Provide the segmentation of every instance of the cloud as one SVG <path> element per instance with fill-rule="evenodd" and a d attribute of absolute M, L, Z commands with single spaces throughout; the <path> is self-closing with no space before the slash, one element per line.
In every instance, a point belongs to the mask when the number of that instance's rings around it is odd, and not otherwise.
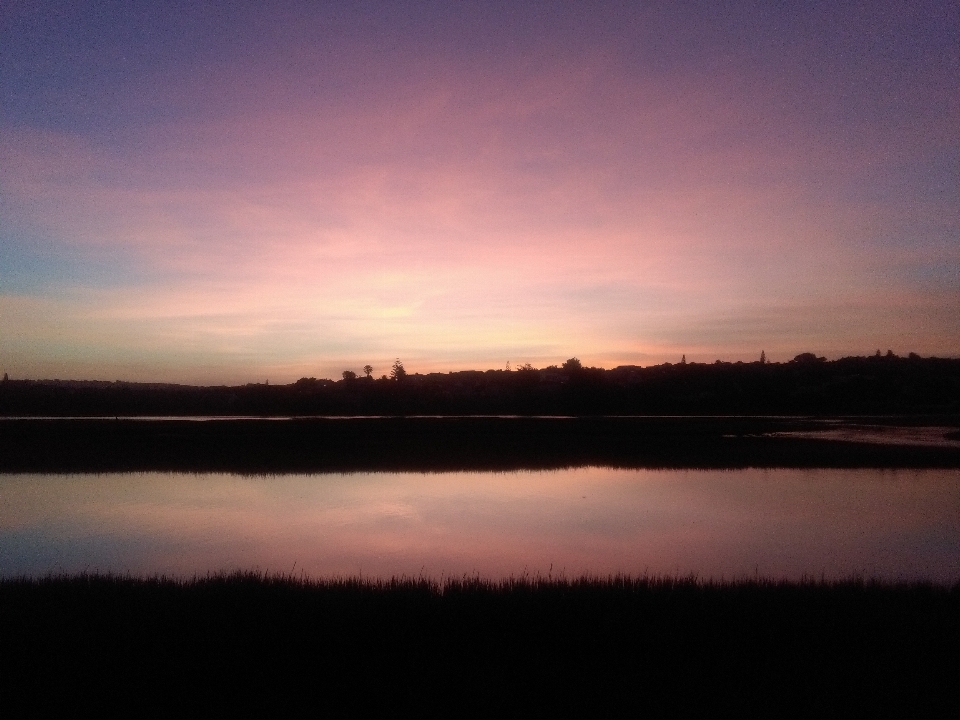
<path fill-rule="evenodd" d="M 957 213 L 949 188 L 956 173 L 930 160 L 942 156 L 959 104 L 945 101 L 943 114 L 869 105 L 859 87 L 844 93 L 782 58 L 752 70 L 736 46 L 725 56 L 711 54 L 723 27 L 702 31 L 704 46 L 686 50 L 648 29 L 628 37 L 602 12 L 578 33 L 559 20 L 531 38 L 516 33 L 490 39 L 503 53 L 494 55 L 475 37 L 458 53 L 436 36 L 425 47 L 381 45 L 338 16 L 362 38 L 306 42 L 312 26 L 291 28 L 268 17 L 246 60 L 205 64 L 203 53 L 163 56 L 165 73 L 148 64 L 134 77 L 108 86 L 122 100 L 98 126 L 9 124 L 0 135 L 0 193 L 6 303 L 35 318 L 35 326 L 0 315 L 0 332 L 14 337 L 16 367 L 39 367 L 47 350 L 65 358 L 99 352 L 201 376 L 221 362 L 230 377 L 280 368 L 286 379 L 303 368 L 405 356 L 432 367 L 521 358 L 562 359 L 572 354 L 599 365 L 672 356 L 680 346 L 744 357 L 801 342 L 820 352 L 903 337 L 941 354 L 957 344 L 957 326 L 939 306 L 955 307 Z M 817 34 L 806 32 L 785 53 L 824 73 L 836 61 Z M 864 83 L 881 78 L 856 46 Z M 656 27 L 666 19 L 653 11 L 641 18 Z M 60 274 L 50 256 L 78 270 Z M 43 344 L 27 345 L 45 327 Z"/>

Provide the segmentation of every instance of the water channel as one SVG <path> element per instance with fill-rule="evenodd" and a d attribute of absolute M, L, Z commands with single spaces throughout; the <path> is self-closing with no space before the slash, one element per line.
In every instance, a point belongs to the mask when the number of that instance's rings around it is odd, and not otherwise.
<path fill-rule="evenodd" d="M 542 472 L 382 473 L 320 474 L 262 476 L 200 473 L 18 474 L 0 475 L 0 576 L 92 572 L 189 577 L 241 569 L 319 577 L 348 576 L 484 577 L 633 574 L 695 576 L 705 579 L 733 579 L 759 576 L 780 579 L 864 577 L 893 581 L 929 580 L 949 583 L 960 580 L 960 470 L 624 470 L 594 467 Z"/>

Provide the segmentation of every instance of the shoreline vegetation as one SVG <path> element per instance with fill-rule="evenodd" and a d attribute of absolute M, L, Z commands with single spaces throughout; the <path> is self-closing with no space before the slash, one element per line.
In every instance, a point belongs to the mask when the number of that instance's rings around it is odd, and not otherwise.
<path fill-rule="evenodd" d="M 35 715 L 46 707 L 119 708 L 162 715 L 187 709 L 219 712 L 403 716 L 475 715 L 518 717 L 574 716 L 786 716 L 955 717 L 960 700 L 960 585 L 750 580 L 705 583 L 694 578 L 516 578 L 494 581 L 465 577 L 439 581 L 422 578 L 312 580 L 253 572 L 184 580 L 93 575 L 0 580 L 0 702 L 8 709 L 25 702 Z"/>
<path fill-rule="evenodd" d="M 339 381 L 306 377 L 288 385 L 255 384 L 205 387 L 151 383 L 57 380 L 0 380 L 0 416 L 120 417 L 125 416 L 400 416 L 423 415 L 460 416 L 483 415 L 556 416 L 637 415 L 960 415 L 960 359 L 924 358 L 912 353 L 907 357 L 877 355 L 829 360 L 804 352 L 788 363 L 753 362 L 671 363 L 647 367 L 623 366 L 612 369 L 584 367 L 577 358 L 539 370 L 526 365 L 516 369 L 420 374 L 406 371 L 399 359 L 387 377 L 360 376 L 346 369 Z"/>

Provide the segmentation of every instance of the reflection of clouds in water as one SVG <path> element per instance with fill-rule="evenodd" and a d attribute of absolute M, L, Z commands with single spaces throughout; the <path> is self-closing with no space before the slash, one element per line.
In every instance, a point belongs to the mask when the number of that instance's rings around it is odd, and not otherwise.
<path fill-rule="evenodd" d="M 498 576 L 563 570 L 568 576 L 583 573 L 695 573 L 702 577 L 738 577 L 758 573 L 775 577 L 842 577 L 857 573 L 890 578 L 913 577 L 946 580 L 960 578 L 960 471 L 800 470 L 668 471 L 585 468 L 551 472 L 247 476 L 166 474 L 162 473 L 64 476 L 25 475 L 0 477 L 0 574 L 94 569 L 185 574 L 242 568 L 305 572 L 311 575 L 478 574 Z"/>

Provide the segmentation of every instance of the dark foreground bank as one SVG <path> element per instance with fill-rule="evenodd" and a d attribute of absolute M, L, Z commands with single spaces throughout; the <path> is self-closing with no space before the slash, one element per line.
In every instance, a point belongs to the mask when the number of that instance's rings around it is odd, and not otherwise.
<path fill-rule="evenodd" d="M 960 586 L 748 582 L 717 584 L 651 579 L 475 581 L 434 582 L 407 580 L 377 583 L 351 579 L 316 583 L 246 574 L 185 582 L 100 576 L 0 581 L 0 705 L 5 711 L 27 706 L 33 715 L 54 706 L 161 716 L 199 712 L 369 717 L 428 716 L 548 717 L 674 716 L 827 717 L 956 717 L 960 709 Z"/>
<path fill-rule="evenodd" d="M 817 438 L 817 434 L 840 423 L 807 418 L 749 417 L 392 417 L 388 418 L 330 418 L 177 420 L 89 419 L 22 419 L 0 421 L 0 472 L 224 471 L 254 473 L 384 471 L 436 471 L 546 469 L 589 465 L 632 468 L 729 468 L 762 467 L 960 468 L 960 448 L 868 444 Z M 919 418 L 877 418 L 869 422 L 925 424 L 958 427 L 957 416 Z M 797 431 L 809 433 L 809 437 L 788 436 Z"/>

